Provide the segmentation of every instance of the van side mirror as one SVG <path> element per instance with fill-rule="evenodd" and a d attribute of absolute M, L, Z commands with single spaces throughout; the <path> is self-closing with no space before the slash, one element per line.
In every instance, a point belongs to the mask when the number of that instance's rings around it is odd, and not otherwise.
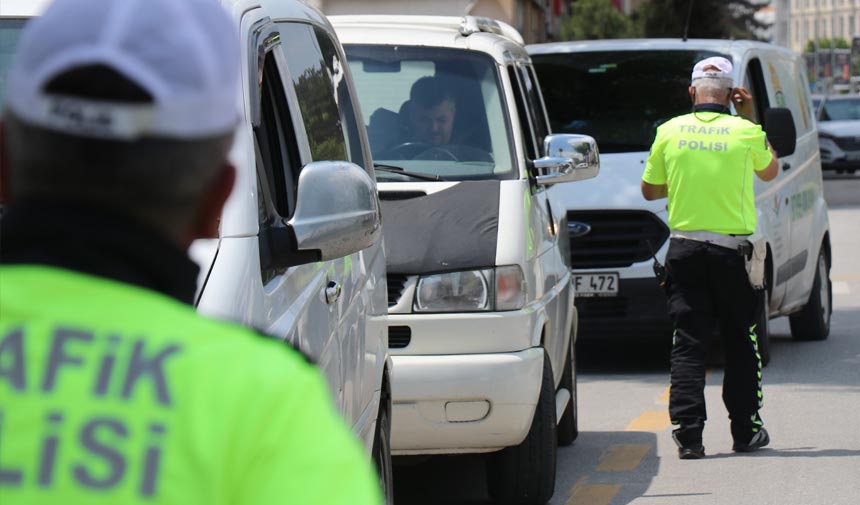
<path fill-rule="evenodd" d="M 786 108 L 770 108 L 765 111 L 765 115 L 763 127 L 766 133 L 767 138 L 779 157 L 789 156 L 795 152 L 797 135 L 793 118 L 791 111 Z"/>
<path fill-rule="evenodd" d="M 596 177 L 599 171 L 599 154 L 596 141 L 591 136 L 571 134 L 553 134 L 546 137 L 544 142 L 545 156 L 532 162 L 533 169 L 536 173 L 536 180 L 538 184 L 545 186 L 588 179 Z"/>
<path fill-rule="evenodd" d="M 363 250 L 373 244 L 381 234 L 381 223 L 379 205 L 375 182 L 367 172 L 353 163 L 324 161 L 310 163 L 303 168 L 298 181 L 296 209 L 292 218 L 285 225 L 263 231 L 268 248 L 270 262 L 275 266 L 283 268 L 341 257 Z"/>

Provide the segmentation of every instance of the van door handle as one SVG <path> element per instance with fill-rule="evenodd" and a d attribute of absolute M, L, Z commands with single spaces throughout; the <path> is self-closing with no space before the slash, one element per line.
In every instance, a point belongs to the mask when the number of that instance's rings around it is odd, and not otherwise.
<path fill-rule="evenodd" d="M 331 304 L 338 300 L 342 292 L 342 287 L 338 282 L 330 281 L 327 285 L 325 289 L 325 299 L 327 304 Z"/>
<path fill-rule="evenodd" d="M 791 167 L 791 165 L 790 164 L 786 162 L 787 163 L 783 163 L 782 168 L 783 171 L 786 171 L 790 169 Z"/>

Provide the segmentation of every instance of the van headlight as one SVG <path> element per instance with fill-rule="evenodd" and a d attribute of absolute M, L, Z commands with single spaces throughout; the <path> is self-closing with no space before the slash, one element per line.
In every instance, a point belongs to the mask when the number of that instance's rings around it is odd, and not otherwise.
<path fill-rule="evenodd" d="M 526 297 L 524 276 L 519 266 L 508 266 L 497 268 L 454 272 L 424 276 L 420 277 L 417 285 L 414 309 L 418 312 L 464 312 L 502 310 L 516 310 L 523 307 Z"/>

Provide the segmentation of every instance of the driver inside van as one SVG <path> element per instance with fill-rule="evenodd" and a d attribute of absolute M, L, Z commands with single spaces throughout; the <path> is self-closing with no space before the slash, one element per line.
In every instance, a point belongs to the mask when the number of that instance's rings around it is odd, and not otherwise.
<path fill-rule="evenodd" d="M 456 115 L 456 105 L 453 92 L 439 76 L 426 76 L 417 80 L 411 87 L 409 105 L 405 110 L 411 130 L 411 140 L 428 144 L 432 146 L 440 146 L 450 144 Z"/>

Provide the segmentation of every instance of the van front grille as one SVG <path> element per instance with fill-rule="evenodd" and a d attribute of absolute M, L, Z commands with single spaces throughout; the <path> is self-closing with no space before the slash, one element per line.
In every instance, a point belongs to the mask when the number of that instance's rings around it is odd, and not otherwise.
<path fill-rule="evenodd" d="M 585 298 L 577 297 L 575 302 L 580 318 L 623 318 L 627 316 L 627 299 L 622 297 L 590 298 Z"/>
<path fill-rule="evenodd" d="M 580 211 L 568 211 L 569 229 L 576 223 L 585 223 L 591 227 L 591 231 L 582 237 L 570 237 L 571 260 L 573 269 L 620 267 L 625 267 L 649 259 L 663 244 L 669 238 L 669 228 L 654 214 L 647 211 L 623 210 L 602 210 Z"/>
<path fill-rule="evenodd" d="M 835 142 L 840 148 L 844 150 L 853 151 L 860 150 L 860 137 L 849 136 L 847 137 L 839 137 L 835 138 Z"/>
<path fill-rule="evenodd" d="M 388 330 L 389 338 L 389 348 L 398 349 L 407 347 L 411 341 L 411 328 L 407 326 L 390 326 Z"/>
<path fill-rule="evenodd" d="M 387 276 L 388 300 L 388 306 L 390 307 L 397 304 L 402 294 L 407 279 L 407 275 L 389 273 Z"/>

